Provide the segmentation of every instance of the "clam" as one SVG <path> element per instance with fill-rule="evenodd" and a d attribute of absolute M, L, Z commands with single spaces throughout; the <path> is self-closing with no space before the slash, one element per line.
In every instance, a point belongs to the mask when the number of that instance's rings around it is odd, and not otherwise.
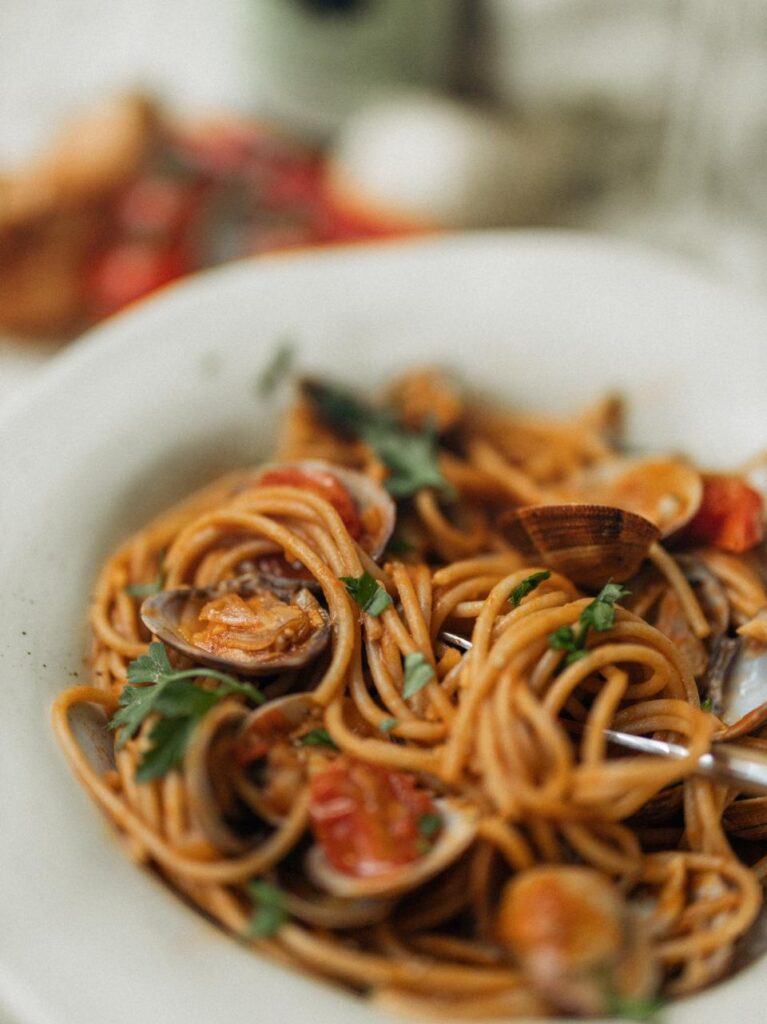
<path fill-rule="evenodd" d="M 667 588 L 659 603 L 653 624 L 673 642 L 679 651 L 685 655 L 694 676 L 699 679 L 705 676 L 718 657 L 721 648 L 719 642 L 728 629 L 730 617 L 729 603 L 724 588 L 715 575 L 698 559 L 691 555 L 677 555 L 676 560 L 685 577 L 692 587 L 710 628 L 710 642 L 708 646 L 694 633 L 676 590 L 672 587 Z"/>
<path fill-rule="evenodd" d="M 314 714 L 320 722 L 320 710 L 307 693 L 275 699 L 251 712 L 235 702 L 220 702 L 203 720 L 194 732 L 187 748 L 184 764 L 190 810 L 195 821 L 216 848 L 228 853 L 238 853 L 248 848 L 253 840 L 244 834 L 253 831 L 254 818 L 273 826 L 280 824 L 288 814 L 296 795 L 306 781 L 306 757 L 304 751 L 292 741 L 291 734 L 306 724 L 307 730 Z M 258 762 L 258 779 L 251 777 L 247 765 Z"/>
<path fill-rule="evenodd" d="M 290 740 L 291 734 L 303 726 L 321 725 L 321 712 L 309 693 L 299 693 L 273 700 L 251 712 L 241 720 L 235 747 L 244 755 L 259 755 L 254 760 L 271 755 L 271 763 L 265 769 L 263 777 L 257 782 L 253 781 L 245 771 L 239 771 L 236 781 L 237 790 L 245 802 L 264 820 L 274 825 L 279 824 L 287 814 L 295 791 L 305 780 L 305 758 Z"/>
<path fill-rule="evenodd" d="M 762 841 L 767 837 L 767 797 L 748 797 L 750 798 L 736 800 L 728 806 L 723 815 L 723 823 L 727 832 L 742 839 Z"/>
<path fill-rule="evenodd" d="M 707 678 L 708 691 L 714 702 L 714 708 L 728 727 L 725 735 L 719 738 L 731 738 L 748 733 L 767 721 L 767 645 L 742 636 L 736 638 L 722 637 L 718 649 L 718 657 L 713 662 Z"/>
<path fill-rule="evenodd" d="M 340 871 L 332 866 L 320 846 L 315 844 L 309 851 L 306 858 L 306 870 L 314 884 L 333 895 L 348 899 L 371 898 L 397 895 L 416 888 L 447 868 L 465 852 L 475 838 L 477 827 L 476 816 L 467 810 L 455 806 L 444 800 L 435 800 L 434 804 L 442 820 L 442 828 L 431 849 L 412 862 L 398 866 L 384 874 L 368 877 L 360 877 Z"/>
<path fill-rule="evenodd" d="M 699 472 L 683 460 L 668 458 L 618 459 L 597 464 L 580 477 L 575 486 L 572 497 L 621 508 L 641 516 L 658 527 L 663 538 L 673 534 L 686 524 L 697 512 L 703 496 L 703 482 Z"/>
<path fill-rule="evenodd" d="M 521 872 L 508 882 L 502 894 L 496 927 L 499 939 L 511 952 L 537 990 L 559 1009 L 588 1016 L 601 1015 L 610 1011 L 611 996 L 640 1001 L 655 994 L 660 981 L 660 972 L 649 945 L 647 932 L 614 883 L 591 867 L 547 864 Z"/>
<path fill-rule="evenodd" d="M 300 667 L 317 657 L 327 644 L 330 636 L 330 622 L 328 614 L 306 588 L 281 590 L 272 584 L 268 588 L 258 575 L 248 574 L 208 588 L 185 587 L 162 591 L 145 599 L 139 612 L 146 627 L 168 645 L 195 662 L 221 670 L 250 676 L 267 675 Z"/>
<path fill-rule="evenodd" d="M 396 517 L 396 506 L 387 491 L 379 484 L 365 474 L 321 460 L 307 460 L 265 464 L 258 471 L 253 481 L 256 486 L 267 483 L 276 485 L 306 487 L 331 501 L 340 513 L 355 540 L 375 560 L 382 554 L 394 529 Z M 333 500 L 334 490 L 338 497 Z"/>
<path fill-rule="evenodd" d="M 658 528 L 640 516 L 619 508 L 600 505 L 571 503 L 573 504 L 525 506 L 505 514 L 498 523 L 505 538 L 527 558 L 537 563 L 541 562 L 585 587 L 599 589 L 609 578 L 622 583 L 637 572 L 651 545 L 660 535 Z"/>

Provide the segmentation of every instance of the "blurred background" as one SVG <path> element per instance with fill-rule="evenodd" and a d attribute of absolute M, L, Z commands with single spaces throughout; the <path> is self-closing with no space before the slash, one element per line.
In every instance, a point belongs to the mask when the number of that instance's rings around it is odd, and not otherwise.
<path fill-rule="evenodd" d="M 170 280 L 232 258 L 360 239 L 479 227 L 552 226 L 600 231 L 682 254 L 748 290 L 763 290 L 767 280 L 767 4 L 760 0 L 374 0 L 0 0 L 0 398 L 8 394 L 68 338 Z"/>

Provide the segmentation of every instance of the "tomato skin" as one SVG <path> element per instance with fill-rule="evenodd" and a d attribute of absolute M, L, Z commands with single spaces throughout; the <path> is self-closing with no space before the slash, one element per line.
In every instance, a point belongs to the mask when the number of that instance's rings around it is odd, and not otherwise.
<path fill-rule="evenodd" d="M 326 769 L 313 776 L 310 789 L 310 819 L 313 832 L 330 864 L 338 871 L 357 877 L 378 877 L 417 859 L 424 851 L 419 825 L 422 815 L 435 813 L 435 806 L 427 793 L 417 788 L 415 776 L 340 756 Z"/>
<path fill-rule="evenodd" d="M 764 533 L 764 507 L 761 495 L 736 476 L 713 475 L 704 477 L 704 491 L 700 508 L 684 532 L 692 542 L 710 544 L 722 550 L 734 553 L 742 553 L 761 543 Z"/>
<path fill-rule="evenodd" d="M 89 305 L 97 315 L 107 315 L 140 298 L 163 285 L 187 273 L 192 269 L 183 250 L 178 247 L 170 248 L 159 246 L 148 241 L 127 241 L 107 250 L 98 258 L 91 269 L 88 284 Z"/>
<path fill-rule="evenodd" d="M 287 466 L 268 470 L 260 477 L 259 485 L 291 486 L 309 490 L 328 501 L 337 511 L 351 537 L 356 540 L 360 539 L 363 529 L 362 522 L 353 498 L 339 480 L 331 474 L 320 470 L 307 471 L 296 467 Z"/>

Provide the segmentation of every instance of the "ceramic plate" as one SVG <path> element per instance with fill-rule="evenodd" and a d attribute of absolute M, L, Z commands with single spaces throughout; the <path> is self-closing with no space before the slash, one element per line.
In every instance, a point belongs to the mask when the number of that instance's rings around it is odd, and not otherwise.
<path fill-rule="evenodd" d="M 445 362 L 472 383 L 526 407 L 569 411 L 611 388 L 624 392 L 631 402 L 630 433 L 635 443 L 685 449 L 709 463 L 731 464 L 767 444 L 767 309 L 666 258 L 588 237 L 540 232 L 446 238 L 407 244 L 349 248 L 234 265 L 172 288 L 97 329 L 56 360 L 0 423 L 0 498 L 3 642 L 0 646 L 0 1018 L 24 1024 L 211 1024 L 256 1019 L 283 1024 L 362 1024 L 374 1015 L 356 999 L 263 961 L 213 927 L 124 857 L 114 833 L 71 775 L 50 734 L 49 711 L 54 694 L 77 678 L 83 680 L 84 612 L 97 566 L 118 540 L 182 493 L 234 465 L 256 461 L 270 450 L 277 408 L 258 397 L 254 382 L 282 338 L 295 340 L 303 366 L 358 385 L 374 386 L 412 362 Z M 739 1024 L 762 1019 L 767 980 L 757 965 L 720 987 L 668 1010 L 668 1024 L 730 1021 L 736 1006 Z"/>

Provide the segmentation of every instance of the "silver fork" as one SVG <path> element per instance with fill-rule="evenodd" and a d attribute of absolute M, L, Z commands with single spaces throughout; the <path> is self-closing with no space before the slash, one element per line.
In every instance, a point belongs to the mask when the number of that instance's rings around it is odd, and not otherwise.
<path fill-rule="evenodd" d="M 743 745 L 728 743 L 716 743 L 710 752 L 703 755 L 698 759 L 695 769 L 696 774 L 750 793 L 767 794 L 767 754 Z M 641 753 L 677 760 L 688 756 L 688 750 L 681 745 L 606 728 L 604 734 L 608 740 L 616 745 Z M 439 638 L 443 643 L 464 651 L 471 650 L 472 642 L 457 634 L 444 630 L 439 633 Z M 571 723 L 577 729 L 577 723 Z"/>

